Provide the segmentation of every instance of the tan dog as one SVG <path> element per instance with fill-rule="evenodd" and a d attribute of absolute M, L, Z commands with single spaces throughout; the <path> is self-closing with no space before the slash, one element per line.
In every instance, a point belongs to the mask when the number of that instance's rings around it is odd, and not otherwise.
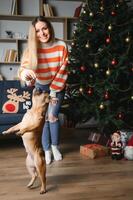
<path fill-rule="evenodd" d="M 32 178 L 27 186 L 27 187 L 31 188 L 37 177 L 37 175 L 39 176 L 41 183 L 41 187 L 40 194 L 42 194 L 46 192 L 46 166 L 44 153 L 42 149 L 41 141 L 42 129 L 44 124 L 45 118 L 45 113 L 46 113 L 49 100 L 48 95 L 47 93 L 40 93 L 40 91 L 34 89 L 33 91 L 32 100 L 32 105 L 31 109 L 27 110 L 27 111 L 23 117 L 22 121 L 16 125 L 6 131 L 3 132 L 3 134 L 8 134 L 15 133 L 22 136 L 23 142 L 27 153 L 26 164 L 28 170 Z"/>

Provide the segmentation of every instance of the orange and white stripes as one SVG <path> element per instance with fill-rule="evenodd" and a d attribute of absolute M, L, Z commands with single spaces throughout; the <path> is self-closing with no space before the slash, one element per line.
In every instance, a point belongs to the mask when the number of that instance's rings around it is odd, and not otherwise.
<path fill-rule="evenodd" d="M 38 49 L 38 66 L 35 72 L 37 78 L 36 81 L 43 85 L 48 84 L 50 84 L 50 90 L 52 90 L 54 92 L 58 92 L 62 90 L 65 86 L 65 83 L 67 79 L 68 74 L 67 73 L 66 67 L 68 58 L 68 52 L 66 44 L 63 41 L 57 40 L 51 45 L 46 45 L 45 43 L 41 43 Z M 29 66 L 26 67 L 26 61 L 23 66 L 20 67 L 23 68 L 28 68 L 29 70 Z"/>

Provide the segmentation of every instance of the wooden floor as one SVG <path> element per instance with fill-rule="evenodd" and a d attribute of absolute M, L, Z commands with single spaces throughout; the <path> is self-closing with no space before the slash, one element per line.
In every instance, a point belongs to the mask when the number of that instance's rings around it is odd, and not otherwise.
<path fill-rule="evenodd" d="M 112 161 L 110 157 L 106 157 L 93 160 L 90 160 L 85 157 L 81 156 L 79 152 L 79 148 L 80 144 L 87 142 L 87 133 L 80 133 L 76 130 L 68 129 L 62 130 L 61 148 L 64 157 L 63 161 L 58 162 L 54 162 L 49 166 L 47 168 L 47 193 L 42 195 L 39 194 L 38 180 L 37 182 L 32 190 L 27 189 L 26 186 L 29 180 L 29 176 L 25 166 L 25 158 L 26 154 L 21 142 L 15 139 L 0 139 L 0 200 L 133 200 L 133 161 L 128 161 L 124 160 L 118 161 Z"/>

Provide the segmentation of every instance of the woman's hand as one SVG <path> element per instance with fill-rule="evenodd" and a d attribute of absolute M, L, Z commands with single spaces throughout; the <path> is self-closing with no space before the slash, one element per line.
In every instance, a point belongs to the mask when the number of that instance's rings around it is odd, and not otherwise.
<path fill-rule="evenodd" d="M 21 74 L 21 79 L 26 82 L 26 85 L 30 87 L 34 85 L 35 85 L 36 77 L 35 73 L 31 70 L 25 69 Z"/>
<path fill-rule="evenodd" d="M 26 69 L 22 71 L 21 74 L 21 79 L 24 81 L 28 81 L 35 80 L 36 79 L 36 75 L 35 74 L 32 70 Z"/>

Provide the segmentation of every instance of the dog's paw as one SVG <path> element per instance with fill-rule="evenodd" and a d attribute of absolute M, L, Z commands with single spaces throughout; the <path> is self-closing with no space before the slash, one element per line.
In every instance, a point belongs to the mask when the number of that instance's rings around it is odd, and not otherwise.
<path fill-rule="evenodd" d="M 3 131 L 2 134 L 2 135 L 6 135 L 7 133 L 7 131 Z"/>
<path fill-rule="evenodd" d="M 46 190 L 40 190 L 40 194 L 45 194 L 46 192 Z"/>
<path fill-rule="evenodd" d="M 31 188 L 33 185 L 34 184 L 29 184 L 28 183 L 27 188 L 31 189 Z"/>

